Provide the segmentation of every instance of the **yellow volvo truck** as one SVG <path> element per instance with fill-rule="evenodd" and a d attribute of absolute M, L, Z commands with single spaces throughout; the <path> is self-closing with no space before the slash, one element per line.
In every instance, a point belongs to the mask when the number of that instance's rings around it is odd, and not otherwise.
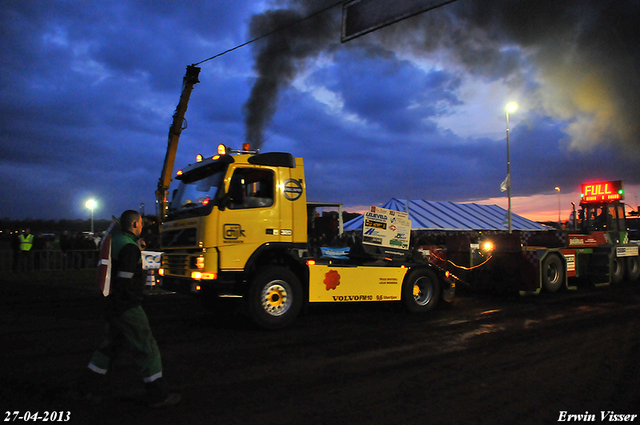
<path fill-rule="evenodd" d="M 202 298 L 205 305 L 214 306 L 226 298 L 241 298 L 254 321 L 264 328 L 281 328 L 294 320 L 306 302 L 319 303 L 377 301 L 401 301 L 410 312 L 425 312 L 434 308 L 440 299 L 451 301 L 456 286 L 443 270 L 433 265 L 417 251 L 409 249 L 409 231 L 396 232 L 402 246 L 386 248 L 374 244 L 382 239 L 375 236 L 381 228 L 395 229 L 396 212 L 370 213 L 370 229 L 364 237 L 373 244 L 354 243 L 336 250 L 322 250 L 311 245 L 308 236 L 309 220 L 314 219 L 307 203 L 303 160 L 282 152 L 262 153 L 247 150 L 233 151 L 221 145 L 214 157 L 202 158 L 177 173 L 178 187 L 174 191 L 162 224 L 161 241 L 163 251 L 161 272 L 163 287 L 179 292 L 196 294 Z"/>

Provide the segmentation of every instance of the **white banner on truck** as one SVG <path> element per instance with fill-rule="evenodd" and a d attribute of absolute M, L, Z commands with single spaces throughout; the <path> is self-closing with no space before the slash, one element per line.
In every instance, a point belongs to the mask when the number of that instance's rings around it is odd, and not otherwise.
<path fill-rule="evenodd" d="M 363 228 L 363 244 L 399 249 L 408 249 L 410 240 L 411 224 L 408 213 L 371 206 L 369 211 L 364 213 Z"/>
<path fill-rule="evenodd" d="M 161 256 L 162 252 L 150 251 L 141 251 L 142 256 L 143 266 L 143 270 L 159 269 L 161 266 Z"/>

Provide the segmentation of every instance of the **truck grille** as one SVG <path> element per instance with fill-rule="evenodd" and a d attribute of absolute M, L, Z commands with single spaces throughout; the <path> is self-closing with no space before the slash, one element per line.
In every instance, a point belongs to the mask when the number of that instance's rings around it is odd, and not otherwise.
<path fill-rule="evenodd" d="M 162 266 L 166 274 L 173 275 L 186 276 L 188 272 L 188 255 L 168 254 L 164 253 L 162 257 Z"/>
<path fill-rule="evenodd" d="M 197 244 L 197 239 L 196 228 L 188 228 L 184 229 L 172 230 L 162 232 L 162 248 L 188 247 L 195 247 Z"/>

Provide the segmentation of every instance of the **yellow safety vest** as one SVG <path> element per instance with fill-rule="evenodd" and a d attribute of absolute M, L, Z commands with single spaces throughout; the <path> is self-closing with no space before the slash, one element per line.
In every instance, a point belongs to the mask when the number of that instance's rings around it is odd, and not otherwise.
<path fill-rule="evenodd" d="M 19 237 L 20 245 L 20 250 L 23 251 L 30 251 L 32 247 L 33 243 L 33 238 L 34 238 L 33 234 L 26 235 L 22 233 Z"/>

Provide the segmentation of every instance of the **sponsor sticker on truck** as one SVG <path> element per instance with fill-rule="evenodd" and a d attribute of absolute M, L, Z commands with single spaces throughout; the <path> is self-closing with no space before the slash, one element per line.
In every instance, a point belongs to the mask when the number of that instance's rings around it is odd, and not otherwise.
<path fill-rule="evenodd" d="M 143 270 L 147 270 L 158 269 L 161 267 L 161 252 L 151 251 L 141 251 L 142 258 L 142 262 L 143 262 L 142 266 Z"/>
<path fill-rule="evenodd" d="M 410 240 L 411 224 L 408 213 L 372 206 L 368 212 L 365 212 L 363 226 L 363 243 L 383 247 L 401 249 L 408 249 Z"/>
<path fill-rule="evenodd" d="M 627 246 L 625 247 L 616 247 L 616 257 L 627 257 L 638 256 L 639 252 L 638 246 Z"/>

